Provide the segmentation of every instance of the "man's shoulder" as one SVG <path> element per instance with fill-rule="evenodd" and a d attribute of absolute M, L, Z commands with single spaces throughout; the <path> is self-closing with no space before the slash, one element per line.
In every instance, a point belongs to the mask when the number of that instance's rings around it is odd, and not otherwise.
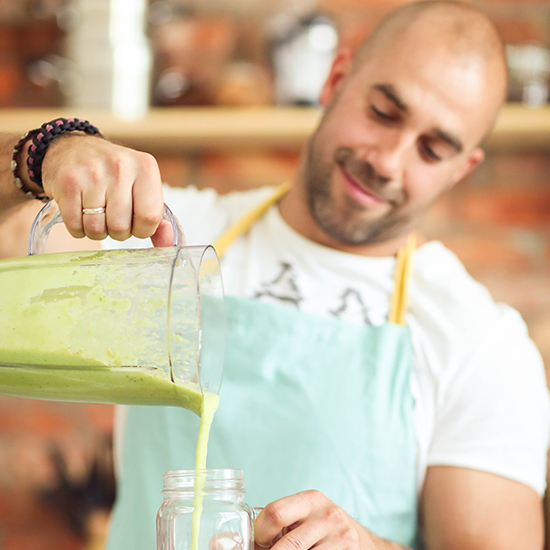
<path fill-rule="evenodd" d="M 434 343 L 440 354 L 457 356 L 470 354 L 487 339 L 498 340 L 499 326 L 502 338 L 509 339 L 503 345 L 513 345 L 513 340 L 525 341 L 527 332 L 525 324 L 519 313 L 509 305 L 495 301 L 488 288 L 473 278 L 456 255 L 439 242 L 430 242 L 419 249 L 415 259 L 413 279 L 411 285 L 411 303 L 410 310 L 414 320 L 414 325 L 430 342 L 431 347 Z"/>
<path fill-rule="evenodd" d="M 414 291 L 431 301 L 435 301 L 446 308 L 451 305 L 456 308 L 473 308 L 477 310 L 485 308 L 494 309 L 496 304 L 487 288 L 481 283 L 473 278 L 459 258 L 439 241 L 432 241 L 419 248 L 414 259 L 413 283 Z"/>

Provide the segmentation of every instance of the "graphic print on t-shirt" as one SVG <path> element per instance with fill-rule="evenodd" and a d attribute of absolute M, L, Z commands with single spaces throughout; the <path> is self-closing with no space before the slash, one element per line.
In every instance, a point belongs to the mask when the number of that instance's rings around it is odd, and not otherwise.
<path fill-rule="evenodd" d="M 280 262 L 281 267 L 281 271 L 273 281 L 266 283 L 262 283 L 261 289 L 254 294 L 254 298 L 261 299 L 270 298 L 278 302 L 290 303 L 298 307 L 304 299 L 296 283 L 296 274 L 292 265 L 286 262 Z"/>
<path fill-rule="evenodd" d="M 328 312 L 337 317 L 342 317 L 352 321 L 362 321 L 363 323 L 371 325 L 372 323 L 367 313 L 367 310 L 362 300 L 361 295 L 356 289 L 347 288 L 341 297 L 341 303 L 339 307 Z"/>

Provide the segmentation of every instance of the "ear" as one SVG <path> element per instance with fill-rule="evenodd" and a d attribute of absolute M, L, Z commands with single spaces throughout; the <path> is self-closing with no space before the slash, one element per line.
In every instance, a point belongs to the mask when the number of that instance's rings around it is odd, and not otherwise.
<path fill-rule="evenodd" d="M 478 165 L 484 160 L 485 156 L 484 151 L 480 148 L 476 148 L 471 154 L 465 162 L 457 171 L 453 176 L 449 188 L 453 186 L 461 180 L 468 174 Z"/>
<path fill-rule="evenodd" d="M 353 52 L 348 48 L 338 51 L 334 59 L 328 76 L 324 84 L 319 97 L 320 102 L 323 106 L 327 106 L 331 102 L 346 76 L 349 74 L 353 63 Z"/>

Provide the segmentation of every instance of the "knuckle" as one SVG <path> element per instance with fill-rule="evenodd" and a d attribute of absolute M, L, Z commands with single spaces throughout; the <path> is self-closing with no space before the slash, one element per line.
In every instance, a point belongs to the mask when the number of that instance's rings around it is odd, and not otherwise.
<path fill-rule="evenodd" d="M 141 229 L 133 228 L 131 234 L 134 236 L 139 239 L 144 239 L 148 238 L 152 236 L 152 233 L 143 229 L 139 230 Z M 126 240 L 124 239 L 119 239 L 122 240 Z"/>
<path fill-rule="evenodd" d="M 162 212 L 157 212 L 146 209 L 141 209 L 133 214 L 134 216 L 132 228 L 132 232 L 137 236 L 141 236 L 143 238 L 148 237 L 157 229 L 162 217 Z"/>
<path fill-rule="evenodd" d="M 107 234 L 105 232 L 99 233 L 86 232 L 86 234 L 85 236 L 92 240 L 102 240 L 106 238 L 107 236 Z"/>
<path fill-rule="evenodd" d="M 95 182 L 100 182 L 103 178 L 104 170 L 101 164 L 92 159 L 91 159 L 81 166 L 85 172 L 86 176 L 90 179 Z"/>
<path fill-rule="evenodd" d="M 285 536 L 282 541 L 283 547 L 289 550 L 300 550 L 304 548 L 304 542 L 299 535 L 292 531 Z"/>
<path fill-rule="evenodd" d="M 72 237 L 77 238 L 77 239 L 85 237 L 85 234 L 82 228 L 72 228 L 68 226 L 67 225 L 67 229 L 69 233 Z"/>
<path fill-rule="evenodd" d="M 122 221 L 123 220 L 116 219 L 114 220 L 109 222 L 108 226 L 110 235 L 111 233 L 118 234 L 127 233 L 129 229 L 127 224 Z"/>
<path fill-rule="evenodd" d="M 146 210 L 140 214 L 139 218 L 141 223 L 145 224 L 147 226 L 156 226 L 160 221 L 162 215 L 157 212 L 150 211 Z"/>
<path fill-rule="evenodd" d="M 58 180 L 59 184 L 64 192 L 68 195 L 73 196 L 79 193 L 81 177 L 78 170 L 70 169 L 66 169 L 59 172 Z"/>
<path fill-rule="evenodd" d="M 110 231 L 109 232 L 109 237 L 110 237 L 114 240 L 122 242 L 129 238 L 130 235 L 125 233 L 118 233 Z"/>
<path fill-rule="evenodd" d="M 347 520 L 347 515 L 345 511 L 338 506 L 334 505 L 328 507 L 324 512 L 324 520 L 328 523 L 333 525 L 337 525 Z"/>
<path fill-rule="evenodd" d="M 155 157 L 149 153 L 138 152 L 137 161 L 139 165 L 139 171 L 143 174 L 149 179 L 156 179 L 160 180 L 160 171 L 159 166 Z"/>
<path fill-rule="evenodd" d="M 318 490 L 312 489 L 310 490 L 305 491 L 305 494 L 309 500 L 312 505 L 316 505 L 322 501 L 326 499 L 326 498 L 322 492 Z"/>
<path fill-rule="evenodd" d="M 284 527 L 283 519 L 280 511 L 278 508 L 277 503 L 269 503 L 264 509 L 264 513 L 268 519 L 269 523 L 280 529 Z"/>
<path fill-rule="evenodd" d="M 95 240 L 99 240 L 104 238 L 108 235 L 104 223 L 90 222 L 85 224 L 84 228 L 87 236 Z"/>
<path fill-rule="evenodd" d="M 153 176 L 159 174 L 159 169 L 158 164 L 154 156 L 149 153 L 145 152 L 138 152 L 138 159 L 140 163 L 140 169 L 148 175 Z"/>
<path fill-rule="evenodd" d="M 359 543 L 359 535 L 357 530 L 348 525 L 340 531 L 340 538 L 346 547 L 357 547 Z"/>
<path fill-rule="evenodd" d="M 110 152 L 106 158 L 109 172 L 118 179 L 126 170 L 127 162 L 124 155 L 119 153 L 118 151 L 113 151 L 115 152 Z"/>

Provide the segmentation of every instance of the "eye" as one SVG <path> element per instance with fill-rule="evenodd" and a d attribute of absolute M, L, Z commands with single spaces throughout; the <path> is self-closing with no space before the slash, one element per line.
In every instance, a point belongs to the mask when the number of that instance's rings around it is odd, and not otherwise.
<path fill-rule="evenodd" d="M 424 148 L 426 156 L 435 161 L 440 161 L 443 159 L 433 151 L 430 147 L 426 145 Z"/>
<path fill-rule="evenodd" d="M 441 156 L 435 152 L 433 148 L 430 144 L 428 140 L 421 141 L 420 147 L 422 156 L 427 160 L 433 162 L 439 162 L 443 160 Z"/>
<path fill-rule="evenodd" d="M 388 122 L 395 122 L 395 119 L 393 115 L 381 110 L 374 105 L 370 104 L 370 108 L 375 117 L 383 121 Z"/>

